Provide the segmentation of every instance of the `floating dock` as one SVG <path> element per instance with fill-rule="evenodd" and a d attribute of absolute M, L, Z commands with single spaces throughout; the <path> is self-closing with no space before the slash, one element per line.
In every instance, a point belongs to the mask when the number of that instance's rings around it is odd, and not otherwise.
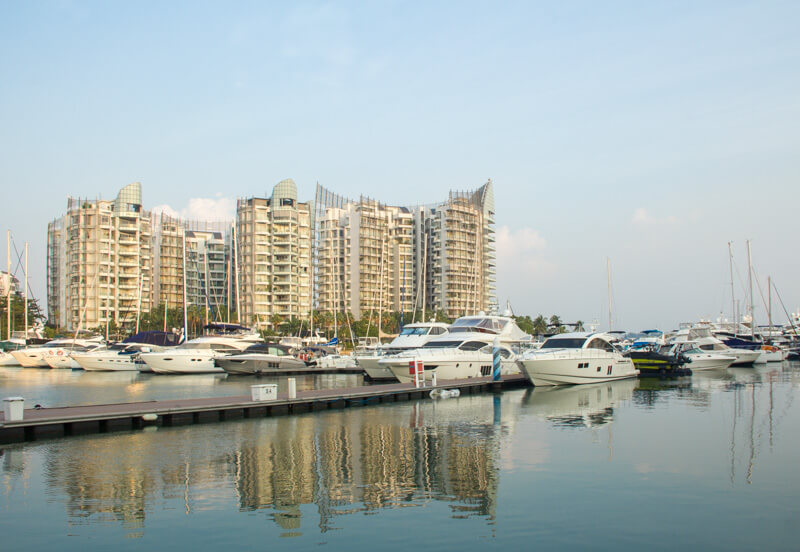
<path fill-rule="evenodd" d="M 463 395 L 499 391 L 508 388 L 530 385 L 523 375 L 508 375 L 495 382 L 489 377 L 439 381 L 436 387 L 431 386 L 415 388 L 413 384 L 383 384 L 340 389 L 297 391 L 296 398 L 289 398 L 287 393 L 280 393 L 275 401 L 252 401 L 250 396 L 237 396 L 153 401 L 24 410 L 23 420 L 6 422 L 4 414 L 0 411 L 0 444 L 99 433 L 140 429 L 146 425 L 174 426 L 213 422 L 245 418 L 254 418 L 360 406 L 388 402 L 427 399 L 432 389 L 458 389 Z"/>

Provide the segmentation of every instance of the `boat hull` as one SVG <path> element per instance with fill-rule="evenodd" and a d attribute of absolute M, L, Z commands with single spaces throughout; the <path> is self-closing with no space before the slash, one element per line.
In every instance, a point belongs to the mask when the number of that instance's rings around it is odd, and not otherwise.
<path fill-rule="evenodd" d="M 693 372 L 707 370 L 719 370 L 727 368 L 732 365 L 736 358 L 732 356 L 718 355 L 704 355 L 692 356 L 690 355 L 691 362 L 687 365 Z"/>
<path fill-rule="evenodd" d="M 48 366 L 53 369 L 81 369 L 80 364 L 75 361 L 70 355 L 48 355 L 43 358 Z"/>
<path fill-rule="evenodd" d="M 357 357 L 356 361 L 359 367 L 362 368 L 369 378 L 373 380 L 397 380 L 397 378 L 388 366 L 380 366 L 379 361 L 384 357 L 378 356 L 370 356 L 368 357 Z"/>
<path fill-rule="evenodd" d="M 766 350 L 762 350 L 759 358 L 763 363 L 770 362 L 782 362 L 785 358 L 785 352 L 779 349 L 774 351 Z"/>
<path fill-rule="evenodd" d="M 33 351 L 25 349 L 13 351 L 11 353 L 21 367 L 28 367 L 47 368 L 48 366 L 43 357 L 43 351 Z"/>
<path fill-rule="evenodd" d="M 21 366 L 15 357 L 9 352 L 5 352 L 0 354 L 0 366 L 9 366 L 16 367 Z"/>
<path fill-rule="evenodd" d="M 636 377 L 639 373 L 630 359 L 611 353 L 605 353 L 601 351 L 584 352 L 584 349 L 561 353 L 536 353 L 527 358 L 521 359 L 517 362 L 523 374 L 536 386 L 577 385 L 581 384 L 600 383 Z"/>
<path fill-rule="evenodd" d="M 235 355 L 216 359 L 216 364 L 226 372 L 232 375 L 276 375 L 294 370 L 303 369 L 307 368 L 304 362 L 293 358 L 284 358 L 272 355 L 259 355 L 263 358 L 242 358 L 247 355 Z"/>
<path fill-rule="evenodd" d="M 739 349 L 732 348 L 729 350 L 725 350 L 726 354 L 730 354 L 736 357 L 736 360 L 731 364 L 734 366 L 738 366 L 751 365 L 757 362 L 762 352 L 757 350 Z"/>
<path fill-rule="evenodd" d="M 82 368 L 87 371 L 136 371 L 137 369 L 133 355 L 121 355 L 117 354 L 97 355 L 85 354 L 87 355 L 73 355 L 73 357 Z"/>
<path fill-rule="evenodd" d="M 452 352 L 436 355 L 412 357 L 408 356 L 387 357 L 380 361 L 378 365 L 388 367 L 400 383 L 414 383 L 414 376 L 410 373 L 409 362 L 414 361 L 423 362 L 423 369 L 424 381 L 430 382 L 435 374 L 438 381 L 476 378 L 490 376 L 492 375 L 492 355 L 473 351 L 458 351 L 455 357 Z M 519 373 L 519 369 L 514 361 L 503 361 L 501 365 L 501 374 L 506 375 Z"/>
<path fill-rule="evenodd" d="M 140 354 L 140 359 L 146 363 L 152 370 L 155 374 L 188 374 L 211 373 L 226 373 L 223 369 L 215 365 L 215 355 L 206 353 L 205 351 L 194 351 L 190 354 L 162 353 L 144 353 Z"/>

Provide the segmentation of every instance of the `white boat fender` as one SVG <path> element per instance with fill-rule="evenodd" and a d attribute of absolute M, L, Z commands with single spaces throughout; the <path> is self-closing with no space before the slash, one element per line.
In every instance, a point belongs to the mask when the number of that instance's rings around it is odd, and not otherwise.
<path fill-rule="evenodd" d="M 146 424 L 151 424 L 157 422 L 158 418 L 158 415 L 154 413 L 149 413 L 142 415 L 142 421 Z"/>
<path fill-rule="evenodd" d="M 434 399 L 437 398 L 455 398 L 460 396 L 460 390 L 456 389 L 449 390 L 445 389 L 433 389 L 429 394 L 430 398 Z"/>

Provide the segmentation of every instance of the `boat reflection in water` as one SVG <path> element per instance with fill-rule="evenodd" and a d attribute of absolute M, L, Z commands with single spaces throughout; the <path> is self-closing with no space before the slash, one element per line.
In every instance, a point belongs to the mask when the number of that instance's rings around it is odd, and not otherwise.
<path fill-rule="evenodd" d="M 50 496 L 63 497 L 69 524 L 89 524 L 112 521 L 121 522 L 130 536 L 143 536 L 147 519 L 206 510 L 229 510 L 234 502 L 239 511 L 265 511 L 285 536 L 332 529 L 337 516 L 380 509 L 446 503 L 453 518 L 478 518 L 490 523 L 494 518 L 498 481 L 500 442 L 512 429 L 521 394 L 496 396 L 469 396 L 458 399 L 401 403 L 395 405 L 174 428 L 151 428 L 140 432 L 81 437 L 7 449 L 3 476 L 15 477 L 9 466 L 18 470 L 39 469 L 34 456 L 43 454 L 46 491 Z"/>
<path fill-rule="evenodd" d="M 638 379 L 622 379 L 603 383 L 579 385 L 564 387 L 537 387 L 526 390 L 523 401 L 526 413 L 531 413 L 543 417 L 557 426 L 566 427 L 592 427 L 612 422 L 614 407 L 631 400 L 639 383 Z"/>

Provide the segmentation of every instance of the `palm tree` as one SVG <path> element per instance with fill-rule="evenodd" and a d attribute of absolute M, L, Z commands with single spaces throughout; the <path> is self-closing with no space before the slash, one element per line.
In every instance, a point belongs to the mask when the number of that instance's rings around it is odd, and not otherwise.
<path fill-rule="evenodd" d="M 576 332 L 581 332 L 585 331 L 583 321 L 579 320 L 575 323 L 574 328 Z"/>

